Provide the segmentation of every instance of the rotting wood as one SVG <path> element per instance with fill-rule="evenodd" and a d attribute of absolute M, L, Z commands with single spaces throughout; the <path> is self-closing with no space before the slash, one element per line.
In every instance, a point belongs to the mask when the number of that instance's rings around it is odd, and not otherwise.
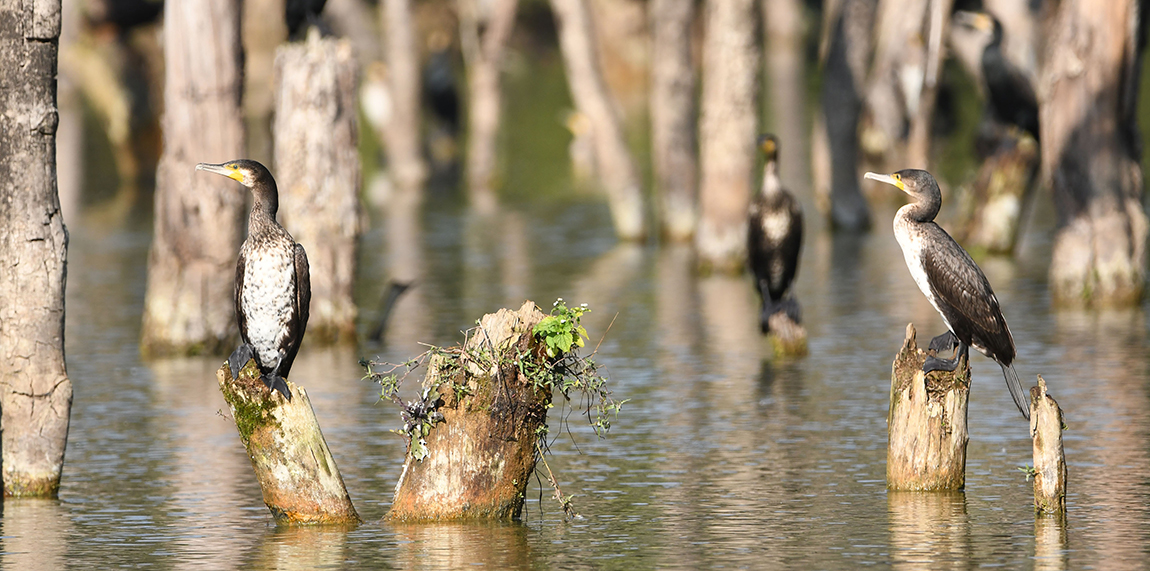
<path fill-rule="evenodd" d="M 288 380 L 287 385 L 295 397 L 289 402 L 277 392 L 270 391 L 260 379 L 254 360 L 250 360 L 240 372 L 238 379 L 233 379 L 227 362 L 217 372 L 217 379 L 222 393 L 230 408 L 241 439 L 250 458 L 266 504 L 280 525 L 316 524 L 357 524 L 360 520 L 352 504 L 338 468 L 322 434 L 306 391 Z"/>
<path fill-rule="evenodd" d="M 971 377 L 968 362 L 963 358 L 953 373 L 940 371 L 924 374 L 921 369 L 928 355 L 916 345 L 914 324 L 907 324 L 905 343 L 893 362 L 888 428 L 887 487 L 893 490 L 961 490 L 965 483 L 966 446 L 968 441 L 967 422 L 967 407 Z"/>
<path fill-rule="evenodd" d="M 1065 514 L 1065 503 L 1067 472 L 1062 440 L 1063 420 L 1063 413 L 1055 400 L 1047 392 L 1047 387 L 1043 378 L 1039 374 L 1038 384 L 1030 389 L 1030 428 L 1033 441 L 1034 485 L 1033 483 L 1035 507 L 1039 513 Z"/>
<path fill-rule="evenodd" d="M 527 484 L 535 468 L 538 432 L 544 426 L 552 395 L 550 390 L 539 390 L 517 364 L 517 355 L 529 354 L 542 361 L 543 349 L 536 341 L 533 329 L 545 316 L 532 302 L 526 302 L 517 312 L 506 309 L 483 317 L 456 360 L 440 354 L 430 360 L 424 386 L 428 388 L 427 398 L 442 419 L 423 432 L 426 454 L 418 461 L 413 453 L 420 440 L 412 437 L 388 518 L 392 520 L 514 519 L 521 515 Z"/>

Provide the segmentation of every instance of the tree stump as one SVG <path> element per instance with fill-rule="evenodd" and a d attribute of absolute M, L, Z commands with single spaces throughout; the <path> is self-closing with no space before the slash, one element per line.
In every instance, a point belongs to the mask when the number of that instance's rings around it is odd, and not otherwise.
<path fill-rule="evenodd" d="M 484 316 L 455 361 L 441 355 L 432 358 L 424 384 L 434 407 L 443 418 L 425 431 L 423 443 L 412 437 L 388 518 L 392 520 L 517 519 L 522 511 L 527 483 L 535 467 L 538 429 L 544 426 L 552 395 L 550 390 L 539 390 L 517 365 L 517 355 L 530 354 L 542 360 L 544 349 L 537 344 L 532 329 L 544 316 L 532 302 L 526 302 L 517 312 L 506 309 Z M 417 460 L 416 449 L 423 459 Z"/>
<path fill-rule="evenodd" d="M 1033 441 L 1034 481 L 1034 498 L 1036 510 L 1040 513 L 1064 514 L 1067 472 L 1062 439 L 1063 413 L 1057 403 L 1046 391 L 1047 387 L 1043 378 L 1039 374 L 1038 384 L 1030 389 L 1030 428 Z"/>
<path fill-rule="evenodd" d="M 795 357 L 807 355 L 808 351 L 807 332 L 801 324 L 795 322 L 784 312 L 779 312 L 770 316 L 768 320 L 770 331 L 767 338 L 773 349 L 776 356 L 781 357 Z"/>
<path fill-rule="evenodd" d="M 353 296 L 360 211 L 358 197 L 360 188 L 356 91 L 358 69 L 350 42 L 346 40 L 324 39 L 313 29 L 306 42 L 286 44 L 278 48 L 275 63 L 275 162 L 283 225 L 307 251 L 310 264 L 312 297 L 308 332 L 311 342 L 355 342 L 357 309 Z"/>
<path fill-rule="evenodd" d="M 964 198 L 960 216 L 963 220 L 958 238 L 971 251 L 981 250 L 993 254 L 1008 255 L 1012 253 L 1020 233 L 1021 219 L 1039 167 L 1039 151 L 1037 143 L 1031 136 L 1016 129 L 1011 129 L 999 138 L 994 153 L 983 162 L 971 190 Z"/>
<path fill-rule="evenodd" d="M 963 358 L 953 373 L 936 371 L 926 375 L 921 370 L 927 354 L 916 346 L 914 324 L 908 324 L 904 344 L 893 363 L 888 428 L 887 486 L 893 490 L 961 490 L 965 483 L 966 446 L 968 441 L 967 422 L 967 408 L 971 376 L 968 362 Z"/>
<path fill-rule="evenodd" d="M 279 524 L 355 524 L 360 520 L 352 504 L 341 475 L 323 437 L 306 391 L 288 380 L 288 386 L 294 396 L 289 402 L 277 392 L 269 390 L 259 378 L 259 373 L 253 358 L 240 372 L 238 379 L 233 379 L 227 362 L 216 373 L 221 391 L 231 410 L 232 415 L 261 487 L 264 501 Z"/>

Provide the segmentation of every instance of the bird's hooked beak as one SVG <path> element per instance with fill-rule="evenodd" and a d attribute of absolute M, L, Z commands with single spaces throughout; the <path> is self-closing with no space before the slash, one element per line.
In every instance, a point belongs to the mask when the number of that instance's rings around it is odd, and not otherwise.
<path fill-rule="evenodd" d="M 872 172 L 867 172 L 864 176 L 865 179 L 870 179 L 889 184 L 907 193 L 907 189 L 901 178 L 897 174 L 893 175 L 885 175 Z"/>
<path fill-rule="evenodd" d="M 242 183 L 244 180 L 244 174 L 236 167 L 227 163 L 219 164 L 199 163 L 195 166 L 197 171 L 201 170 L 221 175 L 232 179 Z"/>

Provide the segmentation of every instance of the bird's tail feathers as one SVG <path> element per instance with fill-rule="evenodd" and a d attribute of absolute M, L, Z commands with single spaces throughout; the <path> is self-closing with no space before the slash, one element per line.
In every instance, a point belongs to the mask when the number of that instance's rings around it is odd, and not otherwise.
<path fill-rule="evenodd" d="M 1026 394 L 1012 365 L 1001 365 L 1003 370 L 1007 386 L 1016 405 L 1019 410 L 1028 421 L 1030 418 L 1029 405 L 1026 398 Z"/>

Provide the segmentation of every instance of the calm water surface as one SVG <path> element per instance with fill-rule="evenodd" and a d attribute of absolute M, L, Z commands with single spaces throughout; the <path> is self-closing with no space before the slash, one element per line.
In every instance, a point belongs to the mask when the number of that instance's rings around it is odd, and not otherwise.
<path fill-rule="evenodd" d="M 362 330 L 369 328 L 389 275 L 417 276 L 419 283 L 398 305 L 386 347 L 318 349 L 305 343 L 292 376 L 308 390 L 357 509 L 367 523 L 354 529 L 275 527 L 214 380 L 222 357 L 141 362 L 137 344 L 151 225 L 149 216 L 88 208 L 73 221 L 68 284 L 67 359 L 76 394 L 60 501 L 8 500 L 3 505 L 1 544 L 4 569 L 51 569 L 130 566 L 218 569 L 387 567 L 598 568 L 856 568 L 862 566 L 934 569 L 994 566 L 1052 569 L 1131 568 L 1144 564 L 1150 544 L 1150 413 L 1146 309 L 1117 312 L 1052 312 L 1045 283 L 1049 227 L 1033 222 L 1018 261 L 984 260 L 1018 342 L 1020 377 L 1042 373 L 1067 413 L 1066 449 L 1071 481 L 1066 524 L 1033 515 L 1030 485 L 1017 467 L 1032 462 L 1028 428 L 1008 397 L 997 364 L 975 356 L 966 492 L 950 494 L 898 494 L 885 491 L 885 420 L 891 362 L 910 320 L 926 335 L 943 331 L 941 321 L 914 287 L 887 224 L 865 237 L 833 237 L 812 223 L 797 286 L 810 336 L 810 356 L 797 360 L 775 360 L 756 330 L 757 299 L 747 277 L 696 277 L 686 248 L 618 245 L 611 237 L 608 214 L 595 199 L 536 200 L 523 207 L 480 218 L 434 196 L 417 216 L 375 214 L 361 251 Z M 383 522 L 404 455 L 397 409 L 377 401 L 378 387 L 361 379 L 360 356 L 400 361 L 423 351 L 418 342 L 452 344 L 479 315 L 531 299 L 546 307 L 557 297 L 594 308 L 584 321 L 612 378 L 615 396 L 628 401 L 607 440 L 597 440 L 577 409 L 553 413 L 552 467 L 583 517 L 565 522 L 549 491 L 532 482 L 523 524 L 391 525 Z"/>

